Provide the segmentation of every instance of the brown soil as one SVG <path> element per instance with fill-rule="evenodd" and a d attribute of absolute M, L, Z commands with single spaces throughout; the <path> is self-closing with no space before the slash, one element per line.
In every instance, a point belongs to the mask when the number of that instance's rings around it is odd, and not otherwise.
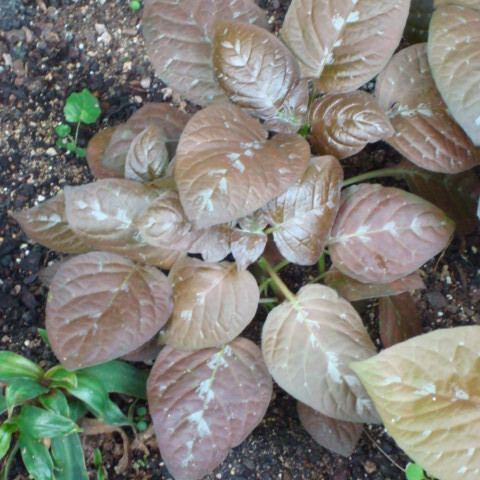
<path fill-rule="evenodd" d="M 64 119 L 62 109 L 67 96 L 86 87 L 99 98 L 103 114 L 98 125 L 80 129 L 80 145 L 85 146 L 89 138 L 101 127 L 122 122 L 146 101 L 172 101 L 181 108 L 188 108 L 155 78 L 144 49 L 139 12 L 130 11 L 127 0 L 2 0 L 0 7 L 0 101 L 0 292 L 0 349 L 19 353 L 38 362 L 47 368 L 57 362 L 38 335 L 37 328 L 44 326 L 44 307 L 47 289 L 39 281 L 39 271 L 59 255 L 31 242 L 6 212 L 35 205 L 55 195 L 66 185 L 85 183 L 92 180 L 85 161 L 63 151 L 54 145 L 57 139 L 54 127 Z M 381 427 L 368 427 L 354 453 L 347 459 L 332 454 L 317 445 L 301 427 L 296 413 L 295 400 L 277 387 L 265 419 L 243 444 L 233 450 L 222 465 L 208 479 L 242 479 L 373 480 L 400 479 L 405 477 L 393 462 L 405 467 L 408 460 Z M 465 247 L 455 240 L 440 260 L 432 261 L 423 268 L 427 288 L 418 297 L 418 305 L 422 312 L 424 330 L 469 324 L 480 324 L 480 236 L 478 231 L 465 239 Z M 91 466 L 93 448 L 100 446 L 110 478 L 169 479 L 152 437 L 142 436 L 143 444 L 130 452 L 128 468 L 121 475 L 113 471 L 122 454 L 122 438 L 115 433 L 85 438 L 85 454 Z M 347 162 L 351 171 L 357 170 L 367 160 L 371 168 L 381 167 L 397 158 L 384 143 L 366 149 L 366 153 Z M 269 11 L 271 23 L 277 28 L 290 1 L 264 0 L 259 3 Z M 363 317 L 379 347 L 375 305 L 372 301 L 364 310 Z M 292 289 L 298 289 L 308 278 L 311 271 L 289 270 L 285 276 Z M 251 329 L 251 336 L 257 337 L 265 316 L 260 312 Z M 13 478 L 27 478 L 19 459 Z M 118 398 L 121 406 L 127 408 L 130 399 Z M 135 443 L 133 433 L 128 431 L 130 441 Z M 389 456 L 381 453 L 376 444 Z"/>

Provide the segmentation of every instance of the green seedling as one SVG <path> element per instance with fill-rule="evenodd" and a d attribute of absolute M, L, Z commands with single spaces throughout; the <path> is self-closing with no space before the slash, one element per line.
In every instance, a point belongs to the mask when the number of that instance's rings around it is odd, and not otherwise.
<path fill-rule="evenodd" d="M 425 475 L 423 470 L 418 464 L 414 463 L 408 463 L 405 471 L 407 480 L 431 480 L 431 477 Z"/>
<path fill-rule="evenodd" d="M 105 468 L 104 467 L 102 463 L 102 457 L 101 452 L 99 448 L 94 449 L 94 465 L 97 471 L 97 480 L 105 480 L 106 476 Z"/>
<path fill-rule="evenodd" d="M 72 137 L 72 128 L 67 124 L 61 123 L 54 129 L 60 138 L 56 143 L 57 146 L 75 154 L 80 157 L 85 157 L 86 153 L 84 148 L 78 146 L 78 140 L 79 128 L 82 123 L 87 125 L 95 123 L 101 114 L 101 110 L 97 98 L 92 95 L 87 89 L 83 89 L 80 93 L 72 93 L 67 100 L 64 109 L 65 118 L 69 123 L 76 123 L 75 133 Z"/>
<path fill-rule="evenodd" d="M 140 9 L 141 5 L 140 1 L 136 0 L 132 0 L 129 5 L 131 10 L 136 11 L 138 11 Z"/>

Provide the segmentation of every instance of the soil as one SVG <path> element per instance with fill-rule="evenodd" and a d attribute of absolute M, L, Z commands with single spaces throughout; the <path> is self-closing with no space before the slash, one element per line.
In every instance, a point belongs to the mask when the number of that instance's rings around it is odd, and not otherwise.
<path fill-rule="evenodd" d="M 60 256 L 29 240 L 7 212 L 33 206 L 57 194 L 64 186 L 85 183 L 93 180 L 85 161 L 56 147 L 55 126 L 63 120 L 63 106 L 69 93 L 87 88 L 99 98 L 103 113 L 98 125 L 80 128 L 79 143 L 83 147 L 100 127 L 115 125 L 125 120 L 146 101 L 171 101 L 180 108 L 193 108 L 174 96 L 155 76 L 144 49 L 139 12 L 132 11 L 126 0 L 2 0 L 0 10 L 0 349 L 19 353 L 47 368 L 57 362 L 38 335 L 38 328 L 44 326 L 44 308 L 47 290 L 39 279 L 39 271 Z M 296 413 L 295 400 L 276 387 L 273 399 L 264 420 L 242 445 L 234 449 L 223 463 L 207 479 L 230 479 L 383 480 L 405 478 L 396 464 L 403 468 L 408 460 L 381 427 L 367 427 L 354 453 L 348 459 L 337 456 L 318 446 L 301 427 Z M 454 240 L 441 258 L 430 262 L 422 269 L 427 288 L 417 295 L 425 332 L 437 328 L 480 323 L 480 234 L 478 230 L 462 240 Z M 159 455 L 151 429 L 137 438 L 128 430 L 130 449 L 128 466 L 121 474 L 114 471 L 123 453 L 122 437 L 116 433 L 84 437 L 85 453 L 93 478 L 97 478 L 92 461 L 92 449 L 100 446 L 110 479 L 170 479 Z M 354 172 L 366 160 L 373 169 L 399 160 L 388 146 L 380 143 L 369 147 L 365 153 L 347 161 L 348 170 Z M 270 22 L 276 31 L 290 2 L 286 0 L 259 1 L 269 12 Z M 375 305 L 373 301 L 362 308 L 363 317 L 380 349 Z M 311 270 L 286 270 L 285 279 L 294 291 L 308 280 Z M 250 335 L 257 336 L 265 316 L 261 311 L 250 329 Z M 20 479 L 28 478 L 18 457 L 12 478 Z M 131 399 L 117 398 L 121 408 L 127 408 Z"/>

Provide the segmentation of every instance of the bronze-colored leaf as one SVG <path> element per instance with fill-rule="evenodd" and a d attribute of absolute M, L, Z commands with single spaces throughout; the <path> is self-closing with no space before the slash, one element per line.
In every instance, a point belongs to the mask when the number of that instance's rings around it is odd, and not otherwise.
<path fill-rule="evenodd" d="M 120 178 L 123 176 L 115 169 L 110 169 L 102 164 L 102 160 L 116 127 L 108 127 L 97 132 L 88 143 L 86 154 L 87 160 L 91 173 L 97 178 Z"/>
<path fill-rule="evenodd" d="M 435 85 L 428 62 L 426 44 L 417 44 L 406 48 L 394 55 L 386 68 L 377 78 L 375 95 L 388 116 L 396 134 L 385 140 L 411 161 L 419 166 L 428 170 L 446 173 L 457 173 L 467 170 L 480 163 L 480 151 L 474 147 L 470 139 L 449 114 L 446 106 Z M 408 88 L 402 87 L 408 84 Z"/>
<path fill-rule="evenodd" d="M 265 210 L 267 218 L 273 229 L 273 238 L 279 250 L 287 260 L 300 265 L 311 265 L 317 262 L 324 248 L 338 210 L 340 201 L 340 193 L 343 177 L 343 170 L 337 159 L 331 156 L 324 156 L 312 158 L 309 166 L 301 178 L 290 187 L 285 194 L 269 202 Z"/>
<path fill-rule="evenodd" d="M 250 117 L 239 107 L 229 104 L 208 107 L 196 113 L 183 132 L 178 147 L 175 164 L 175 178 L 178 188 L 182 205 L 187 216 L 197 229 L 233 221 L 253 212 L 272 199 L 284 193 L 291 184 L 300 177 L 306 168 L 310 157 L 310 146 L 300 135 L 279 134 L 267 141 L 268 133 L 257 120 Z"/>
<path fill-rule="evenodd" d="M 359 90 L 352 92 L 326 95 L 316 100 L 310 109 L 311 141 L 317 152 L 322 155 L 332 155 L 340 159 L 345 158 L 359 152 L 368 144 L 393 135 L 394 131 L 387 117 L 377 102 L 369 93 Z"/>

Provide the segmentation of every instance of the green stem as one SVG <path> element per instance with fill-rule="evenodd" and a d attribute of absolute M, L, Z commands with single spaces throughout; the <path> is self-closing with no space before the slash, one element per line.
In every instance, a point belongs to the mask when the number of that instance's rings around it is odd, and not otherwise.
<path fill-rule="evenodd" d="M 277 264 L 273 267 L 272 267 L 275 272 L 277 272 L 286 266 L 290 263 L 289 261 L 285 259 Z"/>
<path fill-rule="evenodd" d="M 263 269 L 269 274 L 274 283 L 278 289 L 284 296 L 287 300 L 296 305 L 297 302 L 295 296 L 280 278 L 272 267 L 264 257 L 261 257 L 258 261 L 258 263 L 261 267 Z"/>
<path fill-rule="evenodd" d="M 75 146 L 77 146 L 78 136 L 79 134 L 80 122 L 81 124 L 80 120 L 77 124 L 75 135 L 75 139 L 74 140 Z"/>
<path fill-rule="evenodd" d="M 325 272 L 325 267 L 326 269 L 325 262 L 325 250 L 323 250 L 321 255 L 317 263 L 318 271 L 320 275 L 323 275 Z"/>
<path fill-rule="evenodd" d="M 10 453 L 2 471 L 1 472 L 0 476 L 0 480 L 8 480 L 9 475 L 11 466 L 14 459 L 19 449 L 19 445 L 17 440 L 14 446 Z"/>
<path fill-rule="evenodd" d="M 424 175 L 419 172 L 415 172 L 410 169 L 400 168 L 385 168 L 381 169 L 375 170 L 368 172 L 355 176 L 343 181 L 342 188 L 371 179 L 388 176 L 400 176 L 402 177 L 408 175 Z"/>
<path fill-rule="evenodd" d="M 278 303 L 278 299 L 274 297 L 270 297 L 266 298 L 261 298 L 258 303 L 261 304 L 265 304 Z"/>

